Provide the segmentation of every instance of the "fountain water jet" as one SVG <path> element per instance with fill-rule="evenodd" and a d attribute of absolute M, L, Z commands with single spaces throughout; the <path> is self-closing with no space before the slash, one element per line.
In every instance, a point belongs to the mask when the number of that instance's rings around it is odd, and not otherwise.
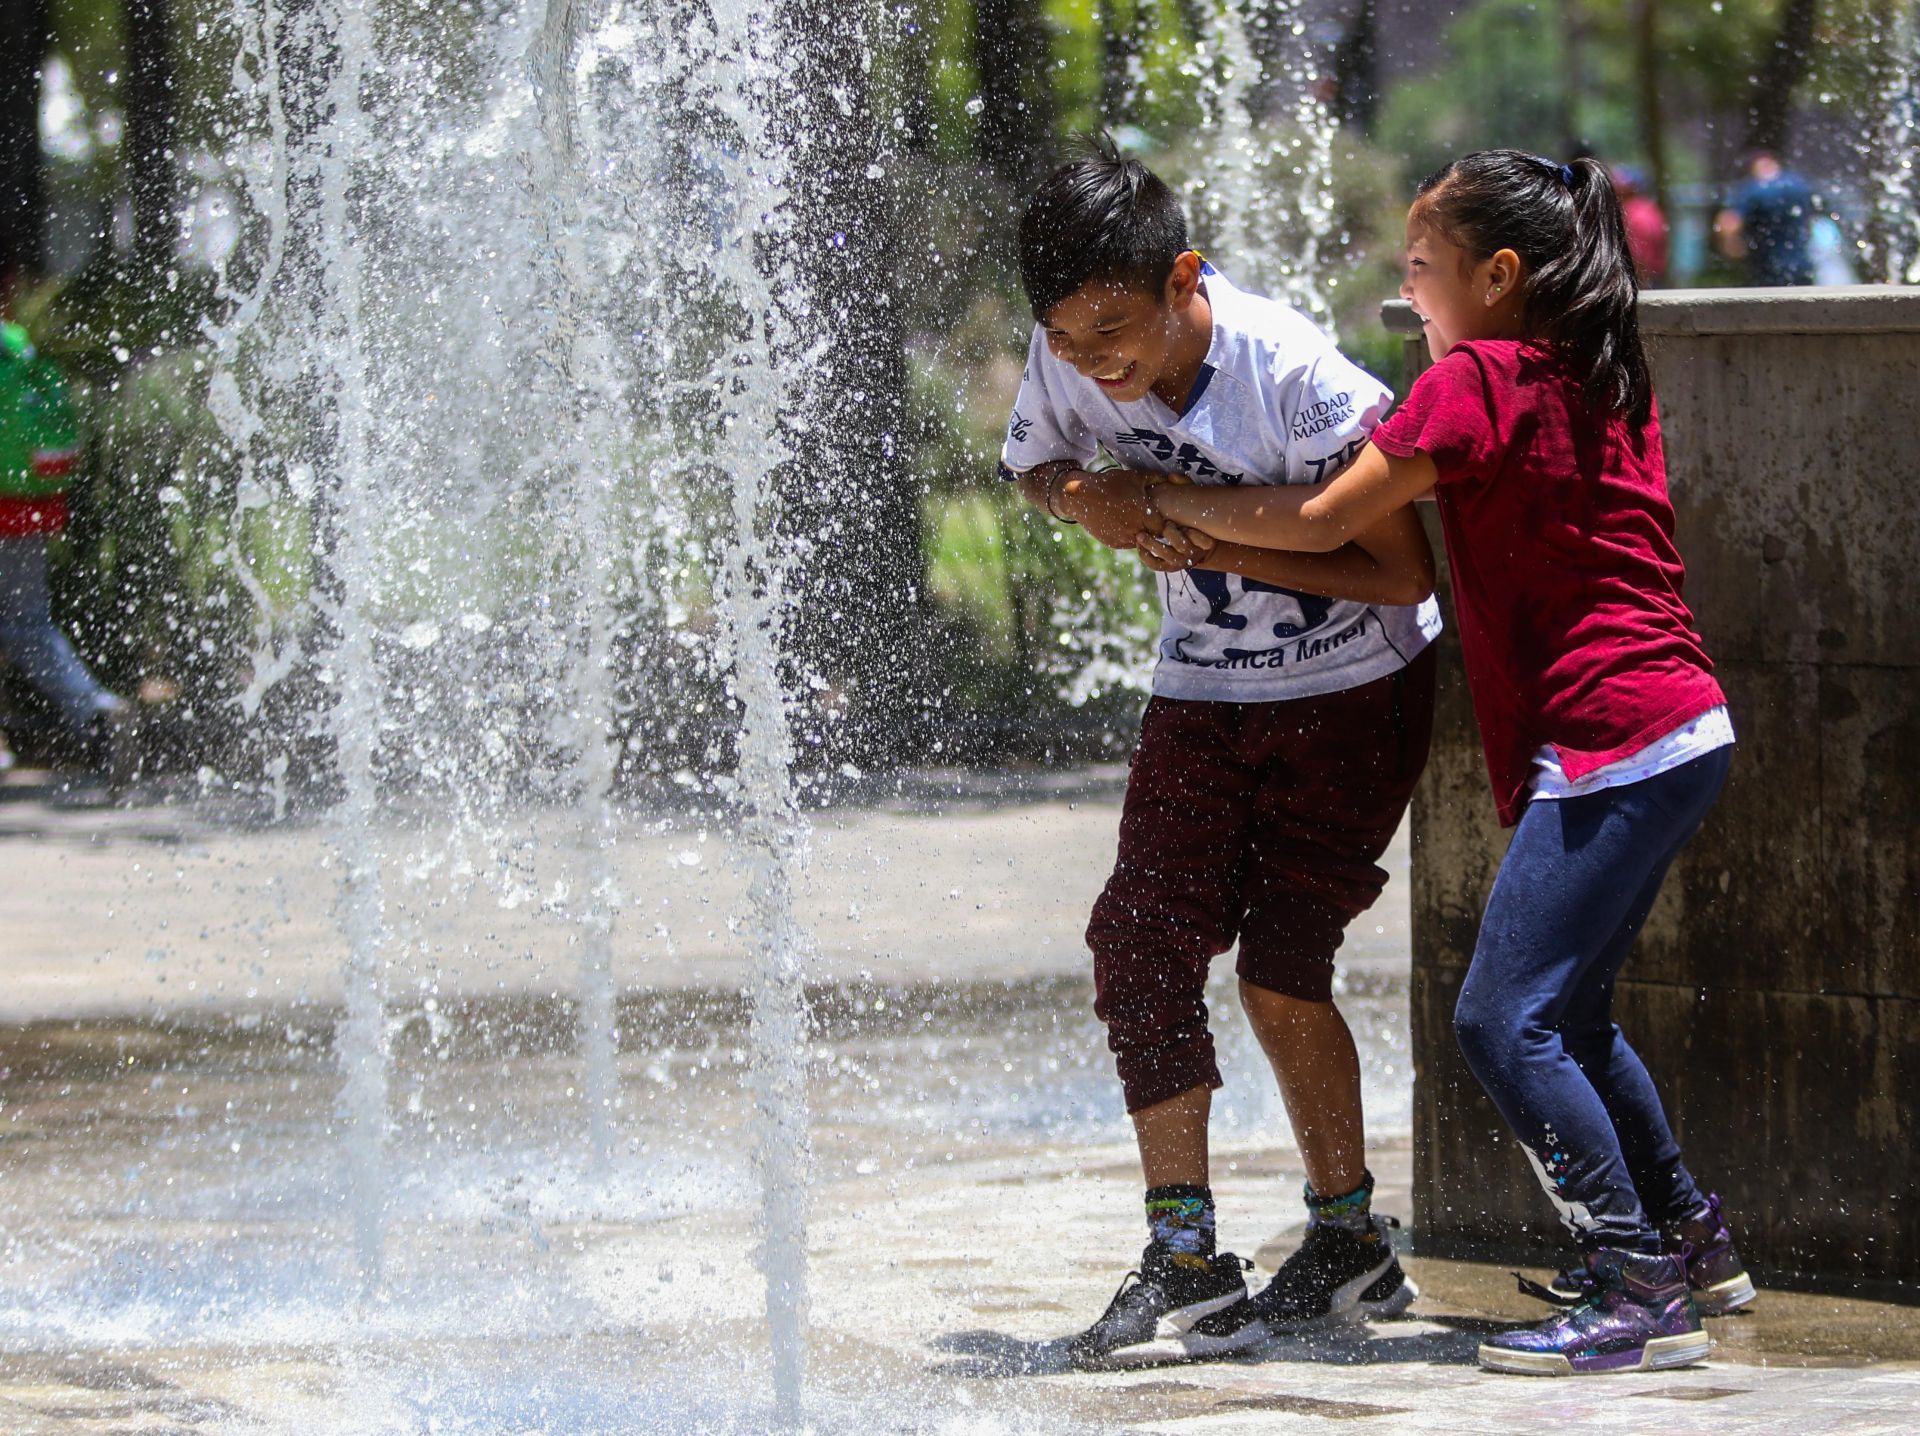
<path fill-rule="evenodd" d="M 1225 0 L 1207 15 L 1208 64 L 1203 73 L 1205 162 L 1189 188 L 1189 198 L 1212 224 L 1223 259 L 1240 283 L 1288 302 L 1330 330 L 1333 315 L 1320 272 L 1335 213 L 1330 185 L 1332 145 L 1337 122 L 1316 93 L 1317 67 L 1299 0 Z M 1257 19 L 1283 38 L 1286 57 L 1277 76 L 1263 76 L 1261 59 L 1250 39 L 1250 22 Z M 1252 111 L 1269 86 L 1283 81 L 1292 91 L 1291 128 Z"/>
<path fill-rule="evenodd" d="M 621 901 L 612 860 L 622 823 L 616 789 L 617 639 L 630 615 L 617 553 L 657 549 L 662 477 L 687 471 L 684 459 L 656 455 L 640 485 L 654 504 L 632 536 L 620 491 L 647 446 L 622 426 L 677 423 L 668 399 L 702 398 L 712 408 L 709 463 L 729 480 L 728 524 L 711 579 L 722 630 L 713 659 L 741 713 L 736 766 L 708 778 L 734 801 L 754 968 L 753 1081 L 763 1197 L 760 1236 L 780 1419 L 798 1421 L 804 1365 L 807 1014 L 802 980 L 808 940 L 793 912 L 793 881 L 802 848 L 780 648 L 788 604 L 783 560 L 768 547 L 790 388 L 779 367 L 797 351 L 804 293 L 783 253 L 785 169 L 769 120 L 793 84 L 791 46 L 747 6 L 718 6 L 689 33 L 680 10 L 556 0 L 497 35 L 497 59 L 531 84 L 494 83 L 479 118 L 446 120 L 406 91 L 408 54 L 375 49 L 374 22 L 355 0 L 283 8 L 238 8 L 239 59 L 269 160 L 245 175 L 264 261 L 216 341 L 215 407 L 245 491 L 317 510 L 312 555 L 325 577 L 313 602 L 330 632 L 320 677 L 333 694 L 323 717 L 341 788 L 329 820 L 340 871 L 346 1013 L 337 1030 L 348 1202 L 363 1285 L 378 1285 L 393 1181 L 388 1156 L 394 953 L 427 945 L 416 916 L 392 911 L 385 867 L 408 888 L 435 871 L 475 872 L 467 841 L 484 842 L 503 908 L 536 899 L 539 843 L 503 805 L 526 777 L 549 787 L 574 827 L 545 909 L 565 921 L 576 953 L 575 1014 L 591 1164 L 612 1194 L 618 1096 L 612 939 Z M 442 580 L 408 548 L 415 530 L 462 534 L 462 551 L 485 548 L 501 477 L 536 535 L 526 618 L 512 631 L 480 614 L 444 612 L 472 582 L 457 566 Z M 502 742 L 497 694 L 448 688 L 433 672 L 448 628 L 484 634 L 483 660 L 541 697 L 546 724 Z M 402 861 L 390 855 L 395 777 L 428 781 L 455 799 L 452 829 Z M 633 352 L 616 353 L 614 308 L 621 240 L 660 255 L 641 297 Z M 299 660 L 300 639 L 263 628 L 248 713 Z M 746 326 L 706 373 L 671 378 L 713 329 L 716 303 Z M 268 418 L 310 368 L 320 375 L 304 442 Z M 640 105 L 608 111 L 622 131 L 609 143 L 595 81 L 624 60 Z M 695 157 L 664 197 L 651 132 L 675 126 Z M 721 138 L 654 97 L 677 83 L 692 91 Z M 323 91 L 307 131 L 289 121 L 291 85 Z M 691 237 L 705 235 L 714 252 L 683 261 Z M 542 748 L 568 755 L 549 780 Z M 526 338 L 505 330 L 517 313 L 533 326 Z M 285 82 L 289 46 L 306 62 Z M 524 184 L 495 183 L 518 161 Z"/>
<path fill-rule="evenodd" d="M 387 1177 L 384 1156 L 387 1127 L 386 930 L 380 853 L 373 840 L 377 801 L 374 756 L 384 723 L 383 684 L 375 659 L 370 613 L 377 497 L 360 257 L 353 243 L 351 196 L 355 162 L 367 134 L 360 90 L 373 39 L 365 8 L 354 0 L 330 0 L 321 10 L 322 32 L 337 37 L 338 63 L 326 96 L 332 113 L 323 141 L 332 161 L 320 167 L 316 237 L 321 263 L 320 316 L 333 330 L 323 350 L 332 381 L 326 398 L 334 427 L 333 541 L 326 551 L 335 594 L 329 617 L 336 636 L 330 660 L 335 669 L 336 695 L 329 725 L 336 738 L 344 796 L 334 815 L 335 845 L 341 864 L 342 925 L 347 936 L 346 1015 L 339 1032 L 348 1195 L 362 1280 L 370 1287 L 380 1281 Z"/>
<path fill-rule="evenodd" d="M 792 48 L 765 15 L 739 0 L 713 6 L 724 76 L 720 102 L 740 134 L 742 152 L 719 155 L 735 237 L 720 246 L 715 265 L 744 311 L 748 331 L 727 377 L 721 467 L 730 474 L 734 539 L 728 549 L 719 592 L 728 626 L 733 688 L 743 714 L 736 789 L 739 817 L 738 852 L 749 874 L 757 1165 L 762 1185 L 761 1254 L 772 1348 L 776 1417 L 790 1427 L 800 1421 L 805 1367 L 807 1180 L 806 1057 L 810 1026 L 804 988 L 805 935 L 794 915 L 793 886 L 803 838 L 792 771 L 792 739 L 779 640 L 787 612 L 785 568 L 764 542 L 772 478 L 788 455 L 779 434 L 779 416 L 789 391 L 778 365 L 798 347 L 784 314 L 805 309 L 794 267 L 755 250 L 754 240 L 788 196 L 785 162 L 768 138 L 772 108 L 790 94 Z"/>
<path fill-rule="evenodd" d="M 610 523 L 613 457 L 619 451 L 608 410 L 620 389 L 604 328 L 596 322 L 581 188 L 594 148 L 577 143 L 583 117 L 591 135 L 590 108 L 584 117 L 576 77 L 586 7 L 578 0 L 550 0 L 529 58 L 539 119 L 540 141 L 530 155 L 530 182 L 545 219 L 544 246 L 551 306 L 543 357 L 560 381 L 555 387 L 562 406 L 561 486 L 572 509 L 565 559 L 572 570 L 572 605 L 584 633 L 571 684 L 581 890 L 571 906 L 578 933 L 578 1033 L 583 1062 L 582 1091 L 594 1167 L 604 1172 L 611 1159 L 617 1101 L 615 982 L 612 969 L 613 933 L 619 902 L 610 858 L 617 836 L 614 755 L 615 697 L 612 637 L 619 619 L 613 600 L 612 558 L 617 540 Z"/>

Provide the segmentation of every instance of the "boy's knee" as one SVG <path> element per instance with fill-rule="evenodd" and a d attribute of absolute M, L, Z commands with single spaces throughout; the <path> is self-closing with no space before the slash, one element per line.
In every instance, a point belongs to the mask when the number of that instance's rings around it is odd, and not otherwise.
<path fill-rule="evenodd" d="M 1115 1032 L 1129 1033 L 1142 1028 L 1181 1028 L 1196 1022 L 1205 1023 L 1204 969 L 1195 977 L 1190 964 L 1177 958 L 1151 960 L 1135 955 L 1095 955 L 1095 1014 Z"/>

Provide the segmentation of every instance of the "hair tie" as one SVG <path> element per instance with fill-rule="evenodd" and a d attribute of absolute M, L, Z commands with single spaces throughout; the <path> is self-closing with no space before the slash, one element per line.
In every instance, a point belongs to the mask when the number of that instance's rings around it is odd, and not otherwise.
<path fill-rule="evenodd" d="M 1571 191 L 1574 181 L 1574 172 L 1568 164 L 1561 164 L 1558 169 L 1558 175 L 1562 183 Z"/>

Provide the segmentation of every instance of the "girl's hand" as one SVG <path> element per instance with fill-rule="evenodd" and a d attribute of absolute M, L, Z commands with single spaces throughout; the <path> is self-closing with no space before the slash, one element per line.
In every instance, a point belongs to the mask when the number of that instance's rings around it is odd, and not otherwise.
<path fill-rule="evenodd" d="M 1136 535 L 1136 544 L 1144 565 L 1155 572 L 1174 572 L 1189 569 L 1205 559 L 1215 546 L 1215 541 L 1206 534 L 1168 522 L 1158 534 L 1143 530 Z"/>

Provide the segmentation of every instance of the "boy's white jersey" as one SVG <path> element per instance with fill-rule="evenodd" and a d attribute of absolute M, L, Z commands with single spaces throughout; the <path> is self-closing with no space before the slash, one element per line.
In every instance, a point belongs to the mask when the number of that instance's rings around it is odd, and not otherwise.
<path fill-rule="evenodd" d="M 1322 331 L 1286 304 L 1239 290 L 1208 264 L 1202 278 L 1214 321 L 1211 348 L 1182 413 L 1150 394 L 1137 402 L 1116 403 L 1099 385 L 1052 355 L 1037 325 L 1001 459 L 1011 476 L 1063 458 L 1085 466 L 1103 450 L 1125 468 L 1184 473 L 1197 484 L 1311 484 L 1333 476 L 1350 463 L 1390 406 L 1392 392 L 1345 357 Z M 1194 570 L 1157 576 L 1164 614 L 1153 691 L 1171 698 L 1243 702 L 1281 700 L 1344 690 L 1392 673 L 1412 659 L 1441 629 L 1434 598 L 1416 607 L 1374 605 L 1302 594 L 1224 572 Z"/>

